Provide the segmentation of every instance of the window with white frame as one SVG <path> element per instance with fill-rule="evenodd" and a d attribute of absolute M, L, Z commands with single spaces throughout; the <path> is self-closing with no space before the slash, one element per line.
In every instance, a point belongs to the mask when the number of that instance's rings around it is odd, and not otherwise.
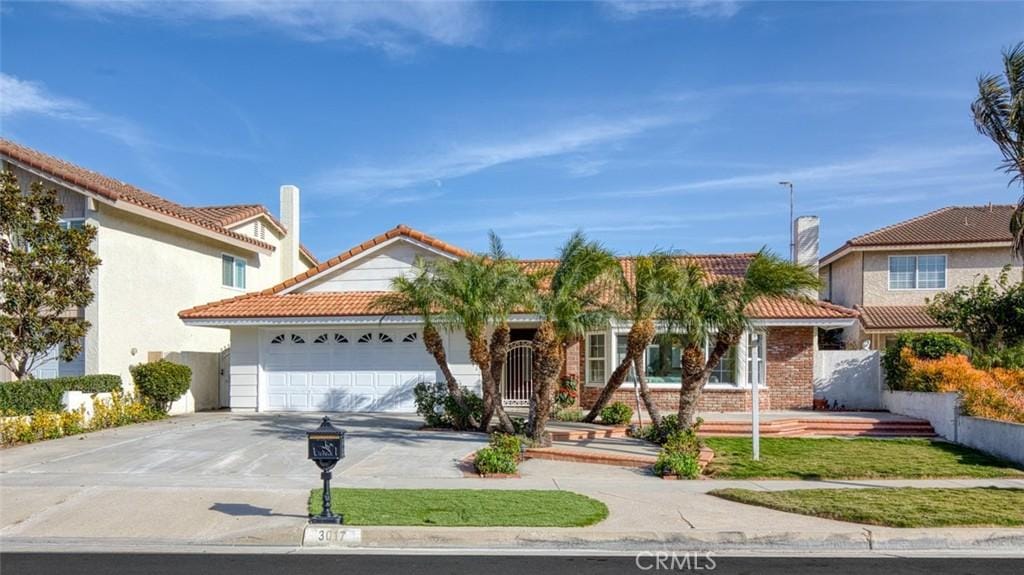
<path fill-rule="evenodd" d="M 924 289 L 944 289 L 946 285 L 946 255 L 941 255 L 902 255 L 889 257 L 889 290 Z"/>
<path fill-rule="evenodd" d="M 587 383 L 605 384 L 606 362 L 606 345 L 605 334 L 589 334 L 587 341 Z"/>
<path fill-rule="evenodd" d="M 730 346 L 730 347 L 712 370 L 709 376 L 708 382 L 714 384 L 725 384 L 734 385 L 737 383 L 736 372 L 737 346 Z M 709 343 L 708 349 L 705 353 L 710 353 L 713 343 Z"/>
<path fill-rule="evenodd" d="M 617 368 L 625 358 L 628 347 L 628 334 L 616 334 L 616 348 L 615 367 Z M 632 383 L 636 381 L 634 367 L 630 366 L 625 377 L 625 381 Z"/>
<path fill-rule="evenodd" d="M 677 383 L 681 381 L 681 348 L 675 338 L 668 334 L 659 334 L 647 348 L 645 355 L 645 377 L 649 383 Z"/>
<path fill-rule="evenodd" d="M 240 289 L 245 289 L 246 285 L 246 260 L 225 254 L 222 257 L 222 285 Z"/>
<path fill-rule="evenodd" d="M 59 219 L 59 225 L 64 229 L 82 229 L 85 224 L 85 218 L 69 218 L 67 219 Z"/>

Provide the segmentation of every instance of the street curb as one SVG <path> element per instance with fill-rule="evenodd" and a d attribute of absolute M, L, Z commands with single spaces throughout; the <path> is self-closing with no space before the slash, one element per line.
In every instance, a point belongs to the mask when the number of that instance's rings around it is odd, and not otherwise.
<path fill-rule="evenodd" d="M 833 532 L 733 531 L 694 530 L 679 532 L 636 531 L 581 531 L 573 529 L 457 528 L 424 527 L 415 528 L 362 527 L 361 548 L 423 548 L 436 549 L 470 547 L 498 549 L 530 548 L 535 549 L 597 548 L 611 550 L 679 549 L 724 550 L 823 550 L 847 551 L 864 550 L 952 550 L 961 549 L 1024 550 L 1024 529 L 985 528 L 937 530 L 906 530 L 886 528 Z"/>

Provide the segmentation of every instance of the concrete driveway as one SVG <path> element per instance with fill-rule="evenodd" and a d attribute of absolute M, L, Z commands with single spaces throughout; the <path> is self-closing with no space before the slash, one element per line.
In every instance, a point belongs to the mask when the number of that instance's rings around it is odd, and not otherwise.
<path fill-rule="evenodd" d="M 0 450 L 0 537 L 9 542 L 27 539 L 68 540 L 83 538 L 174 540 L 225 543 L 268 543 L 297 540 L 305 519 L 309 489 L 320 485 L 318 468 L 306 458 L 305 432 L 316 427 L 323 414 L 238 414 L 202 413 Z M 441 480 L 463 477 L 454 463 L 487 443 L 481 434 L 420 431 L 422 420 L 412 416 L 381 414 L 331 415 L 335 424 L 347 430 L 346 457 L 336 470 L 337 485 L 379 486 L 414 478 Z"/>

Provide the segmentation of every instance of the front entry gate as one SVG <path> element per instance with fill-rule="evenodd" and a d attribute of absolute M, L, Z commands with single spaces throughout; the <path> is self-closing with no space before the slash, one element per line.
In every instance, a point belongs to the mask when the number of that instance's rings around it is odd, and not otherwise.
<path fill-rule="evenodd" d="M 527 340 L 511 341 L 508 349 L 502 379 L 502 404 L 506 407 L 528 407 L 532 393 L 532 373 L 533 351 L 532 342 Z"/>

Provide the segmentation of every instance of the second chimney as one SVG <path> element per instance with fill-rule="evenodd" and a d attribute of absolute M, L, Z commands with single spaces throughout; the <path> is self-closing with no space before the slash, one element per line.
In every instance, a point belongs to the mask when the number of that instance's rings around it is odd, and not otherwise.
<path fill-rule="evenodd" d="M 299 205 L 300 197 L 300 189 L 293 185 L 282 185 L 280 189 L 280 219 L 287 232 L 281 243 L 282 278 L 289 278 L 299 273 L 303 270 L 300 260 L 300 209 Z"/>
<path fill-rule="evenodd" d="M 793 261 L 799 265 L 809 267 L 816 275 L 818 271 L 819 247 L 819 218 L 815 216 L 801 216 L 796 218 L 793 224 L 793 236 L 794 252 L 792 256 Z"/>

